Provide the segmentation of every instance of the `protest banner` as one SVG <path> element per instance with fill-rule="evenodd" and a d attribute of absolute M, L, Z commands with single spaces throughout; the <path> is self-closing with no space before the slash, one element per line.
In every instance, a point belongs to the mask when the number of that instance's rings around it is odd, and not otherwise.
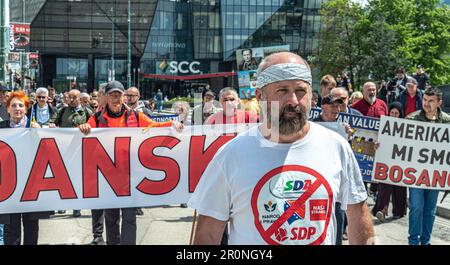
<path fill-rule="evenodd" d="M 179 121 L 179 116 L 178 114 L 174 114 L 172 115 L 151 115 L 150 117 L 153 121 L 158 122 L 164 122 L 172 120 L 175 121 Z"/>
<path fill-rule="evenodd" d="M 380 124 L 380 119 L 370 118 L 372 117 L 353 115 L 345 113 L 339 113 L 337 124 L 348 123 L 353 131 L 353 136 L 351 140 L 351 147 L 360 167 L 362 177 L 365 182 L 372 182 L 372 173 L 375 150 L 375 143 L 378 138 L 378 132 Z M 321 110 L 316 108 L 312 108 L 309 115 L 309 119 L 311 120 L 319 116 Z M 342 135 L 342 126 L 330 127 L 326 127 L 330 129 L 335 128 L 337 133 Z"/>
<path fill-rule="evenodd" d="M 186 127 L 182 133 L 178 133 L 172 128 L 153 128 L 147 131 L 137 128 L 120 128 L 95 129 L 86 137 L 77 129 L 0 129 L 0 213 L 30 212 L 66 209 L 99 209 L 155 206 L 187 202 L 190 197 L 208 164 L 220 147 L 235 137 L 236 133 L 244 131 L 251 125 L 230 125 L 216 129 L 206 126 L 198 126 Z"/>
<path fill-rule="evenodd" d="M 383 116 L 381 119 L 381 123 L 378 137 L 380 145 L 376 152 L 374 170 L 374 181 L 406 187 L 439 190 L 450 190 L 450 124 L 437 124 Z"/>

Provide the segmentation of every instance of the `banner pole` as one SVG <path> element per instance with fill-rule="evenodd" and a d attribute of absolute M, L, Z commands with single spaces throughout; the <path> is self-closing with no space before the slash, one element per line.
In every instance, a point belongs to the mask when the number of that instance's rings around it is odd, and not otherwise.
<path fill-rule="evenodd" d="M 192 245 L 193 245 L 193 238 L 194 234 L 195 226 L 197 215 L 197 213 L 195 209 L 194 212 L 193 219 L 192 223 L 191 232 L 189 244 Z"/>

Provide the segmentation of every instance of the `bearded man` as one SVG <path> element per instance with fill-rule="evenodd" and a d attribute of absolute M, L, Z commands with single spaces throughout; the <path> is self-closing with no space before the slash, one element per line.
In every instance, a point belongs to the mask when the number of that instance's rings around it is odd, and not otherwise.
<path fill-rule="evenodd" d="M 200 214 L 193 244 L 219 244 L 225 227 L 230 222 L 229 245 L 262 244 L 335 244 L 336 236 L 336 221 L 333 217 L 335 202 L 340 202 L 342 208 L 348 210 L 349 244 L 372 244 L 374 237 L 373 226 L 366 202 L 367 196 L 357 162 L 348 143 L 338 134 L 307 120 L 311 103 L 312 91 L 311 86 L 312 82 L 311 71 L 305 60 L 297 55 L 289 52 L 273 53 L 265 58 L 258 67 L 256 97 L 260 103 L 264 122 L 239 135 L 221 148 L 209 164 L 188 204 Z"/>

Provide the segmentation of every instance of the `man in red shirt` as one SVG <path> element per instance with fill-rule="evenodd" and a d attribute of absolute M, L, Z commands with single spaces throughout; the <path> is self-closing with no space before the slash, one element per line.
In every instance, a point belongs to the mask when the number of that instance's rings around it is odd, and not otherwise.
<path fill-rule="evenodd" d="M 234 88 L 226 87 L 221 90 L 219 94 L 219 99 L 223 110 L 212 115 L 205 121 L 205 124 L 227 124 L 250 123 L 258 123 L 258 115 L 251 113 L 247 111 L 238 109 L 240 102 L 237 92 Z"/>
<path fill-rule="evenodd" d="M 171 121 L 159 123 L 154 121 L 149 118 L 142 112 L 137 112 L 127 106 L 124 102 L 125 96 L 124 97 L 125 90 L 122 84 L 117 81 L 111 81 L 105 86 L 106 104 L 102 110 L 92 115 L 88 122 L 79 126 L 80 131 L 86 135 L 90 133 L 91 128 L 126 127 L 166 127 L 173 126 L 177 131 L 181 131 L 184 126 L 180 122 Z M 124 208 L 120 209 L 105 209 L 105 218 L 107 242 L 108 245 L 136 245 L 136 234 L 137 230 L 136 219 L 136 208 Z M 122 213 L 122 226 L 120 232 L 120 213 Z"/>
<path fill-rule="evenodd" d="M 404 114 L 406 116 L 413 112 L 420 110 L 422 110 L 423 93 L 422 91 L 418 89 L 418 83 L 416 79 L 411 77 L 407 77 L 406 86 L 406 90 L 403 91 L 399 96 L 397 100 L 398 101 L 402 104 Z"/>
<path fill-rule="evenodd" d="M 352 107 L 357 110 L 361 112 L 365 116 L 373 117 L 375 118 L 379 118 L 384 115 L 388 115 L 388 108 L 386 104 L 383 100 L 376 98 L 376 91 L 377 91 L 375 83 L 371 82 L 366 82 L 363 87 L 363 98 L 355 103 Z"/>

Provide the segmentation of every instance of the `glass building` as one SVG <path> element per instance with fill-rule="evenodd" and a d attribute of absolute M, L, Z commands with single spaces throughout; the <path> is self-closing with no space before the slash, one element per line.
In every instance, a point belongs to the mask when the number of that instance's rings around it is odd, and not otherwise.
<path fill-rule="evenodd" d="M 132 0 L 131 5 L 131 71 L 132 83 L 139 86 L 144 96 L 149 96 L 158 89 L 171 96 L 197 92 L 208 84 L 214 91 L 226 86 L 237 86 L 236 67 L 236 50 L 240 49 L 284 45 L 289 45 L 290 49 L 306 58 L 316 53 L 320 26 L 319 12 L 323 0 Z M 76 77 L 79 88 L 91 91 L 112 78 L 113 72 L 112 58 L 114 58 L 115 79 L 126 83 L 128 42 L 127 0 L 29 0 L 11 2 L 11 20 L 31 22 L 31 51 L 39 51 L 41 58 L 40 85 L 52 84 L 59 89 L 66 90 L 71 78 Z"/>

